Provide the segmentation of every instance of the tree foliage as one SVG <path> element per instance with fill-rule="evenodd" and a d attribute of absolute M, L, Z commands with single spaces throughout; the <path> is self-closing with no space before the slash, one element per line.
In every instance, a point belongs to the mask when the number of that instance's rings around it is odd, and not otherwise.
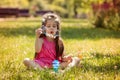
<path fill-rule="evenodd" d="M 101 6 L 96 9 L 98 10 L 94 10 L 97 12 L 94 14 L 96 19 L 95 20 L 94 25 L 95 23 L 95 27 L 105 28 L 110 29 L 116 30 L 120 30 L 120 9 L 119 11 L 120 7 L 119 4 L 120 6 L 120 0 L 114 0 L 110 2 L 108 2 L 106 1 L 100 5 Z M 116 3 L 112 2 L 114 1 L 118 1 Z"/>
<path fill-rule="evenodd" d="M 27 0 L 3 0 L 1 1 L 0 2 L 0 7 L 14 7 L 17 8 L 15 7 L 24 8 L 28 8 L 29 6 L 29 1 Z"/>
<path fill-rule="evenodd" d="M 34 11 L 39 10 L 51 10 L 58 13 L 62 16 L 67 17 L 76 17 L 82 12 L 87 12 L 91 10 L 91 3 L 94 2 L 98 2 L 100 3 L 104 1 L 105 0 L 2 0 L 4 1 L 0 1 L 0 7 L 12 7 L 25 8 L 30 9 L 30 12 L 34 13 Z"/>

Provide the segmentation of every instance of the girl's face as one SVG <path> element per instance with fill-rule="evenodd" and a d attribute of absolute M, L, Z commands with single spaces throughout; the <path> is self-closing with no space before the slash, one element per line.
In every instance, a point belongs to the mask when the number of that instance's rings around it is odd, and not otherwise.
<path fill-rule="evenodd" d="M 57 31 L 57 23 L 53 20 L 47 20 L 45 27 L 46 29 L 46 33 L 50 34 L 55 35 Z"/>

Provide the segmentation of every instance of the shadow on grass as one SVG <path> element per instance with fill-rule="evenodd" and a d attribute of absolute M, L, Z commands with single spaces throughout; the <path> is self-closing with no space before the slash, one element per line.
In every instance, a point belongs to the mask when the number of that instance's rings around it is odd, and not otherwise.
<path fill-rule="evenodd" d="M 111 72 L 115 72 L 120 71 L 120 55 L 119 54 L 117 55 L 107 55 L 109 54 L 105 55 L 99 53 L 96 53 L 94 56 L 93 61 L 92 60 L 92 58 L 90 61 L 90 58 L 88 62 L 86 59 L 82 65 L 83 65 L 83 69 L 86 71 L 90 71 L 88 70 L 92 71 L 97 72 L 102 72 L 106 73 Z M 94 63 L 96 64 L 101 64 L 99 65 L 94 65 Z M 97 62 L 96 63 L 94 61 L 96 61 L 97 59 Z M 91 60 L 92 62 L 91 64 Z"/>
<path fill-rule="evenodd" d="M 31 37 L 35 36 L 35 29 L 39 28 L 37 27 L 39 26 L 35 27 L 31 27 L 26 26 L 22 27 L 16 28 L 18 27 L 14 28 L 0 28 L 0 35 L 3 35 L 7 37 L 15 36 L 16 37 L 21 35 L 24 36 L 25 35 Z"/>
<path fill-rule="evenodd" d="M 107 30 L 98 28 L 86 28 L 72 27 L 63 27 L 62 30 L 61 34 L 64 39 L 95 39 L 110 38 L 120 38 L 120 32 L 118 31 Z M 36 29 L 40 26 L 33 27 L 29 26 L 31 27 L 25 26 L 23 27 L 16 28 L 18 27 L 14 28 L 5 28 L 7 27 L 0 28 L 0 35 L 3 35 L 7 37 L 16 36 L 14 37 L 21 35 L 25 35 L 31 37 L 35 36 L 35 29 Z"/>
<path fill-rule="evenodd" d="M 109 38 L 120 38 L 120 32 L 117 31 L 107 30 L 99 28 L 80 28 L 76 27 L 78 28 L 74 27 L 76 28 L 70 27 L 63 27 L 62 32 L 62 34 L 63 38 L 68 39 L 94 39 Z"/>

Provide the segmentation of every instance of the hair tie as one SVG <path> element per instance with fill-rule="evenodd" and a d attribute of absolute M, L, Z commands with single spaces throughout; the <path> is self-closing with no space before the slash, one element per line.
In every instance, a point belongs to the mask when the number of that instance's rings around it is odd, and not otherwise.
<path fill-rule="evenodd" d="M 48 16 L 48 19 L 51 19 L 51 16 Z"/>

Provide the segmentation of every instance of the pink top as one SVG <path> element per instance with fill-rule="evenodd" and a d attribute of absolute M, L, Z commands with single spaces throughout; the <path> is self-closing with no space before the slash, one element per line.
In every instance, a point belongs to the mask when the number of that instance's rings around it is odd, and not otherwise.
<path fill-rule="evenodd" d="M 45 67 L 45 66 L 50 68 L 51 66 L 52 68 L 52 63 L 54 59 L 55 61 L 56 57 L 56 53 L 55 46 L 55 42 L 53 41 L 54 42 L 48 41 L 46 37 L 44 37 L 43 40 L 44 40 L 42 46 L 41 50 L 37 55 L 34 60 L 34 61 L 40 65 L 41 67 Z"/>

